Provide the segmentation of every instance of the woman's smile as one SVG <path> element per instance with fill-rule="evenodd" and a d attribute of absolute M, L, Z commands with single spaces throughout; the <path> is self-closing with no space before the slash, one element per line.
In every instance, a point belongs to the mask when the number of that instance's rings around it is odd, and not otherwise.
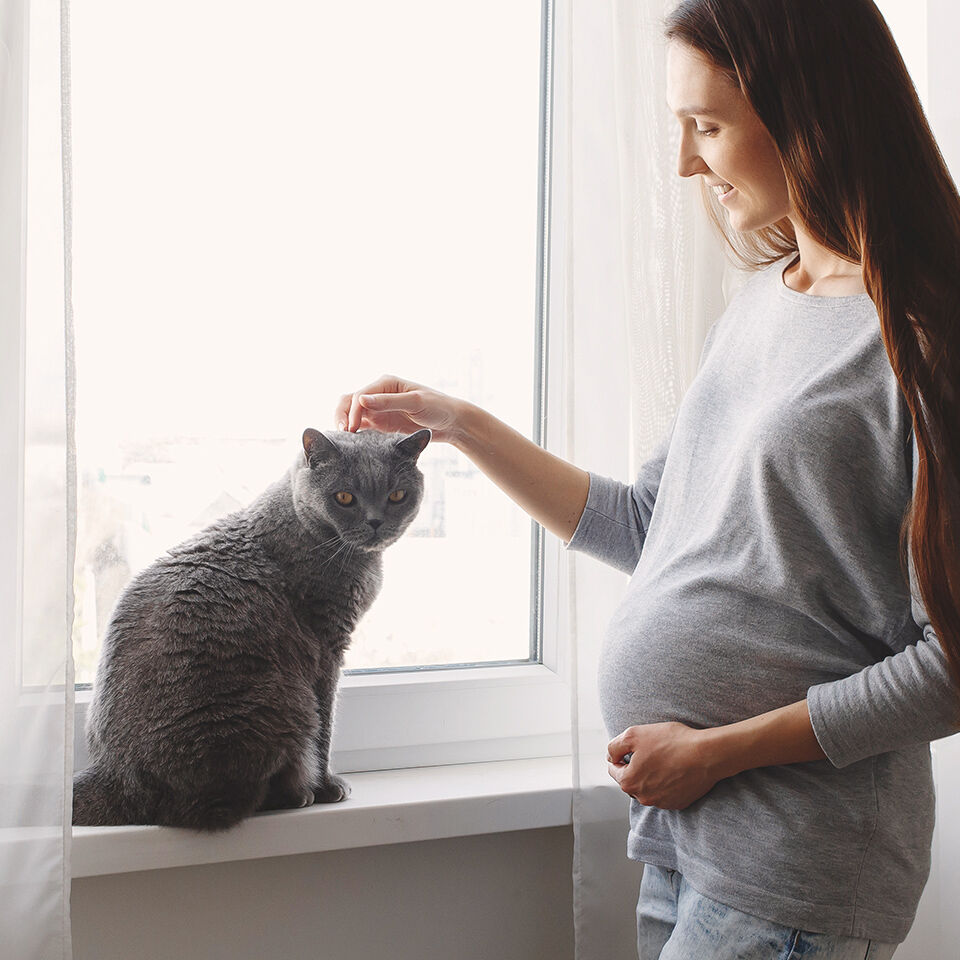
<path fill-rule="evenodd" d="M 684 177 L 700 175 L 715 194 L 719 204 L 728 210 L 731 228 L 741 232 L 760 229 L 791 215 L 791 206 L 784 171 L 773 139 L 743 95 L 740 86 L 702 54 L 679 41 L 673 41 L 668 46 L 667 69 L 667 102 L 681 124 L 677 172 Z M 718 169 L 735 173 L 738 183 L 737 187 L 719 178 Z"/>

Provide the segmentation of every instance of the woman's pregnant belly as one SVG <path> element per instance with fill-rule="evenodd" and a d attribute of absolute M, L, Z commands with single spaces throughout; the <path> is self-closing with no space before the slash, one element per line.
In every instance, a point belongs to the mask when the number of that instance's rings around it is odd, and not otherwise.
<path fill-rule="evenodd" d="M 683 564 L 659 569 L 655 575 L 645 574 L 641 563 L 608 627 L 600 653 L 599 696 L 604 720 L 611 737 L 632 725 L 676 720 L 698 728 L 730 724 L 803 699 L 809 686 L 849 675 L 865 664 L 852 663 L 833 633 L 833 625 L 781 600 L 745 588 L 741 582 L 725 581 L 720 573 L 703 574 Z"/>

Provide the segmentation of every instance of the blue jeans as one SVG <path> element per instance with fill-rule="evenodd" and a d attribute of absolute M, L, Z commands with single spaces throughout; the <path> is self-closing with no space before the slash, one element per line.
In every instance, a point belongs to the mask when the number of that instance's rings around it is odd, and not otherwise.
<path fill-rule="evenodd" d="M 890 960 L 898 944 L 811 932 L 785 926 L 741 912 L 704 896 L 694 889 L 678 871 L 645 863 L 643 872 L 637 909 L 638 947 L 639 960 L 815 960 Z"/>

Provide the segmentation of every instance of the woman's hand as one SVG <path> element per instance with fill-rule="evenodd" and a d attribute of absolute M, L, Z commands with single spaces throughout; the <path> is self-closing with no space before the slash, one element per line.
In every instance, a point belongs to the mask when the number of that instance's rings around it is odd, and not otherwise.
<path fill-rule="evenodd" d="M 385 375 L 359 391 L 342 396 L 334 411 L 334 424 L 355 433 L 360 427 L 408 434 L 425 427 L 431 429 L 434 440 L 449 442 L 468 458 L 536 521 L 567 542 L 574 533 L 586 502 L 589 489 L 589 473 L 549 452 L 470 401 L 449 396 L 420 384 Z"/>
<path fill-rule="evenodd" d="M 338 428 L 355 432 L 360 428 L 391 432 L 411 433 L 425 427 L 431 429 L 434 441 L 454 442 L 458 437 L 458 417 L 464 405 L 462 401 L 416 383 L 385 374 L 361 390 L 342 396 L 335 409 L 334 420 Z"/>
<path fill-rule="evenodd" d="M 716 774 L 704 749 L 705 743 L 703 732 L 679 722 L 663 722 L 630 727 L 608 743 L 608 769 L 611 777 L 617 781 L 623 791 L 645 805 L 668 809 L 684 809 L 709 791 L 721 777 Z"/>

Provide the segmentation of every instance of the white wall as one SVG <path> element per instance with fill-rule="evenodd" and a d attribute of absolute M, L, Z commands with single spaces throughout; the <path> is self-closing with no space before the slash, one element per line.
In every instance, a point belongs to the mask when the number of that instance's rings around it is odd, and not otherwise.
<path fill-rule="evenodd" d="M 936 890 L 930 893 L 931 906 L 936 908 L 936 923 L 929 923 L 929 936 L 937 936 L 938 951 L 916 955 L 916 960 L 933 956 L 940 960 L 960 960 L 960 855 L 960 734 L 939 742 L 935 747 L 935 770 L 937 790 L 937 823 L 931 886 L 936 883 Z M 928 95 L 926 109 L 935 136 L 955 182 L 960 184 L 960 61 L 956 47 L 960 31 L 960 7 L 955 0 L 927 0 L 926 8 Z"/>
<path fill-rule="evenodd" d="M 556 960 L 573 960 L 571 859 L 572 829 L 560 827 L 501 834 L 439 840 L 74 880 L 72 898 L 74 960 Z"/>
<path fill-rule="evenodd" d="M 926 107 L 933 131 L 955 181 L 960 183 L 960 58 L 957 54 L 957 41 L 960 36 L 960 7 L 955 0 L 927 0 L 926 24 L 928 47 L 928 96 Z"/>
<path fill-rule="evenodd" d="M 934 744 L 934 766 L 937 796 L 937 818 L 931 875 L 921 903 L 922 910 L 903 948 L 905 960 L 960 960 L 960 844 L 960 734 Z M 896 0 L 905 22 L 911 16 L 924 32 L 926 91 L 924 105 L 935 137 L 956 183 L 960 183 L 960 59 L 957 55 L 957 40 L 960 35 L 960 7 L 955 0 Z"/>

